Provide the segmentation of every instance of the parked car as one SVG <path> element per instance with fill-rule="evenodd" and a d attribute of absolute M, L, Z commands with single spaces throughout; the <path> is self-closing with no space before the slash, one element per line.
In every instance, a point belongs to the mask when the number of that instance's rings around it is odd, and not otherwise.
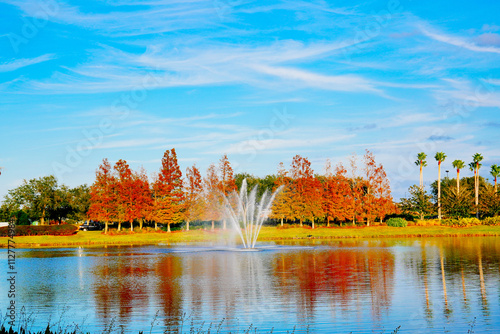
<path fill-rule="evenodd" d="M 97 222 L 90 221 L 90 222 L 87 221 L 79 227 L 79 230 L 86 231 L 92 231 L 99 230 L 103 230 L 103 226 L 101 223 Z"/>

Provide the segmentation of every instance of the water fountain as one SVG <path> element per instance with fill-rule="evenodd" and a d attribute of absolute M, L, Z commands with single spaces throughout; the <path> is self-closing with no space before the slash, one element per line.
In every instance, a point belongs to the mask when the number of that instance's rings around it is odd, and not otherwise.
<path fill-rule="evenodd" d="M 239 194 L 235 191 L 228 197 L 224 197 L 225 203 L 226 215 L 241 238 L 244 248 L 249 249 L 255 248 L 256 242 L 263 223 L 269 216 L 274 198 L 281 189 L 281 187 L 271 194 L 266 190 L 258 202 L 257 195 L 258 186 L 255 186 L 248 194 L 247 187 L 247 182 L 244 178 Z"/>

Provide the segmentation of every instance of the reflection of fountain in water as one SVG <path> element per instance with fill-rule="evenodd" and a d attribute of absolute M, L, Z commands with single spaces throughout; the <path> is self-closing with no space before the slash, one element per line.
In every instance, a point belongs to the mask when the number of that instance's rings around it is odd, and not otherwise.
<path fill-rule="evenodd" d="M 239 195 L 237 192 L 233 192 L 229 198 L 225 197 L 225 205 L 226 213 L 233 226 L 238 233 L 242 241 L 244 248 L 254 248 L 263 223 L 268 217 L 270 212 L 271 206 L 276 195 L 280 191 L 279 187 L 271 196 L 267 190 L 262 194 L 260 201 L 257 200 L 257 196 L 258 186 L 255 186 L 248 194 L 246 178 L 242 184 Z"/>

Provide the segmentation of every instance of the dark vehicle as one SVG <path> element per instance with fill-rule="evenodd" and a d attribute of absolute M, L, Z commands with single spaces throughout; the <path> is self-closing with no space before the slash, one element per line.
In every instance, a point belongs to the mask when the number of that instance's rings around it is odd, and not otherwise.
<path fill-rule="evenodd" d="M 91 222 L 86 222 L 79 227 L 79 230 L 86 231 L 90 231 L 103 230 L 103 226 L 101 223 L 97 222 L 89 221 Z"/>

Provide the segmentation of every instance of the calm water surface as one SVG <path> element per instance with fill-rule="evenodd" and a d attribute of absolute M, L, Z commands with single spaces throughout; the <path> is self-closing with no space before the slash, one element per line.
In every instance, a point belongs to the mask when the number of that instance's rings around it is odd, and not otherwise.
<path fill-rule="evenodd" d="M 17 288 L 16 304 L 25 306 L 28 315 L 35 319 L 31 329 L 43 329 L 49 321 L 57 327 L 77 323 L 84 331 L 101 332 L 107 328 L 119 332 L 157 332 L 182 330 L 188 333 L 191 327 L 207 331 L 211 322 L 213 331 L 222 322 L 221 331 L 247 330 L 251 324 L 260 334 L 274 329 L 274 333 L 290 331 L 317 333 L 390 333 L 400 325 L 400 333 L 466 333 L 472 328 L 475 333 L 500 332 L 500 237 L 478 238 L 438 238 L 403 240 L 391 239 L 380 241 L 331 241 L 323 243 L 262 245 L 261 251 L 251 252 L 196 246 L 158 246 L 17 250 Z M 2 272 L 0 301 L 3 314 L 8 304 L 5 268 Z M 3 248 L 0 257 L 7 268 L 7 253 Z"/>

